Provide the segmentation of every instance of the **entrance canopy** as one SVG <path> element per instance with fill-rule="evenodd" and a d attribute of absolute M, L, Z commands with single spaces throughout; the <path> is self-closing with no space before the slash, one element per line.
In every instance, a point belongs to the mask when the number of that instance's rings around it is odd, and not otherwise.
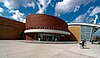
<path fill-rule="evenodd" d="M 66 31 L 55 30 L 45 29 L 28 29 L 30 30 L 25 30 L 24 33 L 54 33 L 59 34 L 70 35 L 70 33 Z"/>

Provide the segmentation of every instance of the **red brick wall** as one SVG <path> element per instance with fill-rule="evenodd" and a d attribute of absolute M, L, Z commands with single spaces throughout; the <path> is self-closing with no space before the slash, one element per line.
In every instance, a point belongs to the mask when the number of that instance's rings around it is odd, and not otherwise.
<path fill-rule="evenodd" d="M 27 35 L 26 33 L 26 40 L 34 40 L 35 38 L 35 34 L 28 33 Z"/>
<path fill-rule="evenodd" d="M 44 27 L 44 29 L 54 29 L 57 30 L 68 31 L 68 27 L 67 23 L 60 19 L 56 17 L 48 15 L 42 14 L 30 14 L 32 15 L 28 15 L 26 18 L 26 24 L 25 28 L 28 29 L 34 29 L 34 26 L 37 30 L 39 26 L 40 28 L 38 29 L 43 29 L 42 27 Z M 27 33 L 26 35 L 26 39 L 29 40 L 34 40 L 34 34 L 32 33 Z M 47 27 L 48 27 L 49 28 L 47 28 Z M 66 36 L 66 38 L 67 38 L 67 37 Z M 62 40 L 63 40 L 63 39 L 62 38 Z"/>
<path fill-rule="evenodd" d="M 20 22 L 9 19 L 2 17 L 0 17 L 0 39 L 19 39 L 20 37 L 20 33 L 24 31 L 25 27 L 25 24 Z"/>
<path fill-rule="evenodd" d="M 38 28 L 39 26 L 41 30 L 42 27 L 47 28 L 48 26 L 48 29 L 52 29 L 53 28 L 54 29 L 63 30 L 67 31 L 68 29 L 68 25 L 62 20 L 56 17 L 43 14 L 32 14 L 26 17 L 26 29 L 33 29 L 34 27 Z"/>

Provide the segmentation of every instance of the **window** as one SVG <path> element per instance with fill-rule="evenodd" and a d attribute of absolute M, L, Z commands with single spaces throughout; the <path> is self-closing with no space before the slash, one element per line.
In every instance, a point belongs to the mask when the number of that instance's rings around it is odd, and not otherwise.
<path fill-rule="evenodd" d="M 53 29 L 53 27 L 50 28 Z"/>
<path fill-rule="evenodd" d="M 46 28 L 49 29 L 49 27 Z"/>
<path fill-rule="evenodd" d="M 64 31 L 64 29 L 61 30 Z"/>
<path fill-rule="evenodd" d="M 49 29 L 49 27 L 45 27 L 45 29 Z"/>
<path fill-rule="evenodd" d="M 62 27 L 61 30 L 63 31 Z"/>
<path fill-rule="evenodd" d="M 41 28 L 44 29 L 44 27 Z"/>
<path fill-rule="evenodd" d="M 52 29 L 54 28 L 50 26 L 50 29 Z"/>
<path fill-rule="evenodd" d="M 56 26 L 55 30 L 59 29 L 57 28 Z"/>
<path fill-rule="evenodd" d="M 81 39 L 85 39 L 90 40 L 92 33 L 92 31 L 93 27 L 87 26 L 81 26 Z"/>
<path fill-rule="evenodd" d="M 33 29 L 33 27 L 30 28 Z"/>
<path fill-rule="evenodd" d="M 33 29 L 36 29 L 36 27 L 33 27 Z"/>
<path fill-rule="evenodd" d="M 37 28 L 40 29 L 40 27 Z"/>

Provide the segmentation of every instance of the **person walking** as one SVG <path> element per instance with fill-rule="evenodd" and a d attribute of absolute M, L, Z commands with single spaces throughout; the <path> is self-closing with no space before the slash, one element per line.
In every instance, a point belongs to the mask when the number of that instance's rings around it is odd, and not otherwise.
<path fill-rule="evenodd" d="M 82 39 L 82 48 L 84 48 L 86 42 L 85 38 L 83 41 Z"/>

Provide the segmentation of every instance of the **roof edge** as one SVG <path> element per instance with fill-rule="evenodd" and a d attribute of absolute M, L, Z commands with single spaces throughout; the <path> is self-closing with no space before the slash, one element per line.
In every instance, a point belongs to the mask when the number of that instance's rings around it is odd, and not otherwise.
<path fill-rule="evenodd" d="M 69 26 L 76 25 L 77 26 L 78 25 L 89 26 L 100 27 L 100 25 L 93 24 L 85 23 L 68 23 Z"/>

